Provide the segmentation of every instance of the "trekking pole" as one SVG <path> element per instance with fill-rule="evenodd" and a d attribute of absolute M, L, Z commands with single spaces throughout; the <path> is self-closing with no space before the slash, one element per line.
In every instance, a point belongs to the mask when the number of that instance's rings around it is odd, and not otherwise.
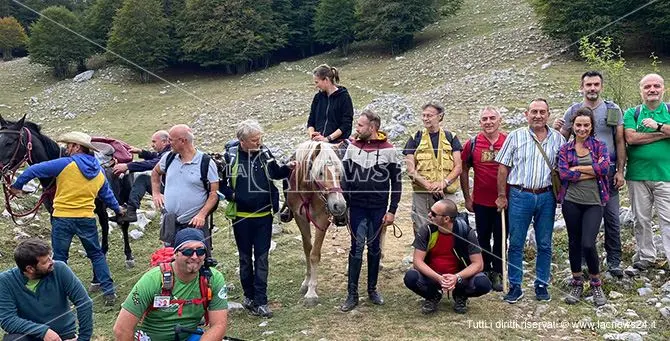
<path fill-rule="evenodd" d="M 501 211 L 502 231 L 502 262 L 503 292 L 508 292 L 508 276 L 507 253 L 507 240 L 506 227 L 505 210 L 504 207 Z"/>

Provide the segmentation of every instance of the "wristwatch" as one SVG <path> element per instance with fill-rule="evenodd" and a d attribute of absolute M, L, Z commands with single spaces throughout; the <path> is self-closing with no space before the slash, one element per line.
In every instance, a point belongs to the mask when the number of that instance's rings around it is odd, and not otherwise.
<path fill-rule="evenodd" d="M 329 134 L 326 138 L 328 142 L 331 142 L 333 140 Z"/>
<path fill-rule="evenodd" d="M 460 274 L 456 274 L 457 279 L 457 283 L 460 284 L 462 283 L 463 279 Z"/>
<path fill-rule="evenodd" d="M 665 125 L 662 123 L 658 123 L 657 126 L 656 131 L 661 132 L 662 128 Z"/>

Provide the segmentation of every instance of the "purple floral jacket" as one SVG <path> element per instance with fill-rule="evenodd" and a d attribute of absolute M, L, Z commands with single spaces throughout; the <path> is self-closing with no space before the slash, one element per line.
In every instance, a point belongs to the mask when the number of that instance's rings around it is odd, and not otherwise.
<path fill-rule="evenodd" d="M 610 158 L 607 149 L 606 144 L 590 136 L 585 140 L 584 145 L 590 152 L 593 161 L 592 165 L 595 173 L 600 195 L 601 202 L 604 206 L 609 199 L 609 187 L 607 183 L 607 178 L 610 162 Z M 558 201 L 562 203 L 569 185 L 578 181 L 581 175 L 581 172 L 569 170 L 572 166 L 578 166 L 578 158 L 574 139 L 561 146 L 558 155 L 558 168 L 561 181 L 561 188 L 558 194 Z"/>

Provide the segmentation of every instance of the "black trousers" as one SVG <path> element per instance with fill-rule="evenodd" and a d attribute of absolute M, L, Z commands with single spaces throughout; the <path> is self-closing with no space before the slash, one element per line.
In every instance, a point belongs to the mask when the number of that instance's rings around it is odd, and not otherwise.
<path fill-rule="evenodd" d="M 603 217 L 603 207 L 599 205 L 588 205 L 578 204 L 564 199 L 562 206 L 562 210 L 565 221 L 568 234 L 569 244 L 569 260 L 572 273 L 581 273 L 582 269 L 582 256 L 586 261 L 590 274 L 595 275 L 600 273 L 599 266 L 599 259 L 596 247 L 596 240 Z"/>
<path fill-rule="evenodd" d="M 420 296 L 426 299 L 434 299 L 441 298 L 442 294 L 441 285 L 437 282 L 421 273 L 417 270 L 412 268 L 405 273 L 404 280 L 405 286 Z M 468 279 L 463 279 L 462 284 L 457 284 L 453 292 L 453 296 L 478 297 L 490 292 L 492 285 L 489 279 L 484 273 L 481 272 Z"/>
<path fill-rule="evenodd" d="M 501 213 L 497 211 L 497 207 L 491 207 L 474 204 L 473 206 L 475 215 L 477 235 L 479 244 L 482 250 L 482 255 L 484 263 L 484 272 L 493 271 L 502 275 L 502 249 L 503 241 L 507 239 L 506 235 L 503 240 L 502 231 L 502 224 Z M 507 218 L 507 214 L 505 214 L 506 226 L 509 226 Z M 493 235 L 493 248 L 491 245 L 491 238 Z M 508 228 L 507 234 L 510 232 Z"/>
<path fill-rule="evenodd" d="M 267 283 L 269 268 L 269 263 L 268 258 L 272 232 L 272 215 L 256 218 L 238 218 L 233 221 L 233 230 L 239 254 L 240 270 L 240 279 L 245 297 L 252 299 L 256 305 L 264 305 L 268 303 L 267 294 Z M 252 251 L 254 256 L 252 262 Z"/>
<path fill-rule="evenodd" d="M 151 186 L 151 179 L 150 175 L 146 174 L 141 174 L 136 176 L 135 180 L 132 185 L 129 196 L 128 201 L 128 206 L 138 209 L 140 207 L 140 203 L 145 194 L 151 194 L 152 189 Z"/>

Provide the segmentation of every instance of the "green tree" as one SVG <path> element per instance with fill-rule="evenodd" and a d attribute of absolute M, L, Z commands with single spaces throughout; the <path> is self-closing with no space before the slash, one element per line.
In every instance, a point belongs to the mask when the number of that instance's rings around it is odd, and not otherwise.
<path fill-rule="evenodd" d="M 273 11 L 271 0 L 233 0 L 229 1 L 211 0 L 187 0 L 183 19 L 179 31 L 183 43 L 182 48 L 185 54 L 185 59 L 195 62 L 203 66 L 224 65 L 228 67 L 233 66 L 237 72 L 245 72 L 249 68 L 268 65 L 270 53 L 286 45 L 287 25 L 282 25 Z"/>
<path fill-rule="evenodd" d="M 449 15 L 455 13 L 463 0 L 367 0 L 359 2 L 357 13 L 358 20 L 357 31 L 358 37 L 364 39 L 377 39 L 390 43 L 393 54 L 397 50 L 405 50 L 412 46 L 414 34 L 438 19 L 440 15 Z"/>
<path fill-rule="evenodd" d="M 4 6 L 3 11 L 8 9 L 10 15 L 14 16 L 25 28 L 29 28 L 31 24 L 38 20 L 39 15 L 33 11 L 40 12 L 49 7 L 58 6 L 62 6 L 76 13 L 86 7 L 87 3 L 85 0 L 23 0 L 19 2 L 15 2 L 11 0 L 0 0 L 1 1 L 7 1 L 8 5 Z"/>
<path fill-rule="evenodd" d="M 356 22 L 355 13 L 355 0 L 323 0 L 317 5 L 314 23 L 314 36 L 316 40 L 325 44 L 337 45 L 342 54 L 347 55 L 350 43 L 354 40 L 355 34 L 354 27 Z"/>
<path fill-rule="evenodd" d="M 117 11 L 123 5 L 123 0 L 96 0 L 87 10 L 85 14 L 84 26 L 87 37 L 99 45 L 105 47 L 107 43 L 109 33 L 112 27 L 114 17 Z"/>
<path fill-rule="evenodd" d="M 138 71 L 142 82 L 150 81 L 149 71 L 160 70 L 166 66 L 170 47 L 169 37 L 166 31 L 170 24 L 164 14 L 162 5 L 159 0 L 125 0 L 115 16 L 107 45 L 110 50 L 127 60 L 141 67 Z M 111 59 L 119 59 L 115 55 Z"/>
<path fill-rule="evenodd" d="M 45 8 L 41 13 L 41 18 L 31 25 L 30 30 L 31 34 L 28 45 L 28 50 L 30 55 L 31 61 L 53 67 L 54 75 L 59 78 L 67 77 L 70 64 L 74 62 L 78 62 L 87 58 L 90 54 L 89 43 L 75 33 L 82 31 L 80 21 L 71 11 L 64 7 L 59 6 Z"/>
<path fill-rule="evenodd" d="M 23 47 L 28 43 L 28 38 L 23 27 L 20 24 L 14 17 L 4 17 L 0 19 L 0 50 L 2 50 L 3 60 L 12 60 L 12 49 Z"/>
<path fill-rule="evenodd" d="M 619 48 L 614 48 L 612 38 L 608 37 L 597 37 L 592 40 L 584 37 L 580 39 L 579 50 L 580 55 L 586 62 L 590 68 L 602 71 L 605 78 L 604 97 L 612 100 L 623 108 L 634 105 L 635 97 L 635 81 L 632 76 L 630 71 L 626 65 L 626 60 L 622 57 L 623 51 Z"/>

